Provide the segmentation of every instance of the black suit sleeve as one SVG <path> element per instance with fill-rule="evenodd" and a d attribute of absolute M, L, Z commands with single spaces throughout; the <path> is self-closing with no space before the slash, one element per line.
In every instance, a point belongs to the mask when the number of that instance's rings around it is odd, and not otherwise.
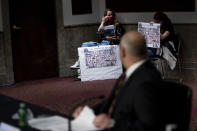
<path fill-rule="evenodd" d="M 134 115 L 135 117 L 133 121 L 131 121 L 127 119 L 116 120 L 116 124 L 114 128 L 111 130 L 116 131 L 120 130 L 123 131 L 158 131 L 158 129 L 157 127 L 159 126 L 157 122 L 159 121 L 158 109 L 157 104 L 156 94 L 155 87 L 151 87 L 145 84 L 141 84 L 139 88 L 136 88 L 135 93 L 133 100 L 133 104 L 132 104 L 135 115 Z"/>
<path fill-rule="evenodd" d="M 105 98 L 105 100 L 98 104 L 93 107 L 94 113 L 97 115 L 103 112 L 103 108 L 104 108 L 107 100 Z"/>
<path fill-rule="evenodd" d="M 107 114 L 112 101 L 114 97 L 115 89 L 116 91 L 117 85 L 118 84 L 120 77 L 116 82 L 114 87 L 111 92 L 111 93 L 108 98 L 103 101 L 95 106 L 93 108 L 95 114 L 97 115 L 101 113 L 106 113 Z"/>

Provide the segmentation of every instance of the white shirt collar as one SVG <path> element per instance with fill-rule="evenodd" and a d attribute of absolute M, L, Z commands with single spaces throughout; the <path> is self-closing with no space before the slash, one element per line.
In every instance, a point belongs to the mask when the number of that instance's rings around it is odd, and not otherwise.
<path fill-rule="evenodd" d="M 143 64 L 146 60 L 143 60 L 139 61 L 136 63 L 130 66 L 126 71 L 126 80 L 132 75 L 135 70 Z"/>

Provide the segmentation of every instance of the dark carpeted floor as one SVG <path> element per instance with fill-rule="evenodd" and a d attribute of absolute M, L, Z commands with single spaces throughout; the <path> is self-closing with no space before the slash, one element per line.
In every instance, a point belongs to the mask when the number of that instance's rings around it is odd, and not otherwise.
<path fill-rule="evenodd" d="M 37 105 L 45 107 L 54 111 L 56 111 L 66 115 L 70 115 L 75 107 L 79 105 L 80 104 L 87 104 L 91 107 L 96 104 L 100 102 L 105 97 L 107 97 L 111 90 L 114 84 L 115 80 L 95 81 L 86 82 L 82 82 L 75 78 L 53 78 L 51 79 L 39 80 L 24 82 L 18 83 L 14 85 L 5 87 L 0 87 L 0 93 L 15 98 Z"/>
<path fill-rule="evenodd" d="M 31 81 L 18 83 L 14 85 L 2 87 L 0 87 L 0 94 L 2 94 L 28 102 L 32 104 L 38 105 L 49 109 L 55 111 L 59 112 L 66 115 L 71 115 L 72 112 L 74 108 L 81 104 L 86 104 L 90 106 L 91 107 L 100 102 L 105 98 L 103 97 L 108 97 L 109 93 L 110 93 L 112 88 L 115 83 L 115 80 L 89 81 L 91 82 L 82 82 L 76 79 L 76 78 L 69 77 L 67 78 L 55 78 L 40 80 Z M 189 86 L 193 89 L 193 97 L 191 117 L 191 127 L 190 131 L 197 131 L 197 82 L 185 81 L 183 83 Z"/>

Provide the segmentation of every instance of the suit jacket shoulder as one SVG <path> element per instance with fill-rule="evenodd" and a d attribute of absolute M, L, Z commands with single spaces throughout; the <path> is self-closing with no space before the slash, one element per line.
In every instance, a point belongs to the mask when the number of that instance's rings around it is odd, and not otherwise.
<path fill-rule="evenodd" d="M 160 74 L 150 61 L 146 61 L 146 62 L 136 69 L 121 89 L 117 98 L 112 115 L 112 116 L 117 122 L 116 126 L 114 127 L 118 130 L 123 129 L 127 130 L 142 129 L 148 129 L 148 127 L 144 127 L 145 125 L 147 126 L 154 127 L 157 122 L 156 107 L 155 109 L 156 104 L 155 99 L 155 93 L 154 88 L 150 87 L 148 83 L 154 83 L 154 81 L 160 81 L 162 80 Z"/>

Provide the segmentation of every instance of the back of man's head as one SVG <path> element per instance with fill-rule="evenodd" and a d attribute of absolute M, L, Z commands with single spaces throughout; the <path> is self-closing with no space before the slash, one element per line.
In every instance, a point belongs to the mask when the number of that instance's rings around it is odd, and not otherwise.
<path fill-rule="evenodd" d="M 146 40 L 145 40 L 144 36 L 140 33 L 136 31 L 130 31 L 128 32 L 124 35 L 123 36 L 121 40 L 120 44 L 122 48 L 125 48 L 126 52 L 129 56 L 133 58 L 137 58 L 144 59 L 148 57 L 147 54 Z"/>

